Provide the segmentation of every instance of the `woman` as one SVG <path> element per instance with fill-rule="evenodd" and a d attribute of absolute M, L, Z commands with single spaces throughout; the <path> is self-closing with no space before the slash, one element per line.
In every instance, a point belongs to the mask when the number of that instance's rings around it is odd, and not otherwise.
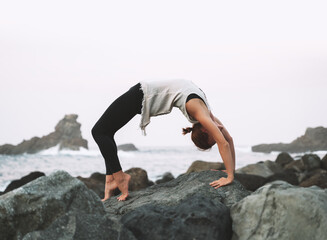
<path fill-rule="evenodd" d="M 217 188 L 231 183 L 234 179 L 235 161 L 235 154 L 233 140 L 224 126 L 212 113 L 205 95 L 201 89 L 196 86 L 193 82 L 186 80 L 172 80 L 168 81 L 146 82 L 138 83 L 113 102 L 104 113 L 92 129 L 92 134 L 105 160 L 106 170 L 105 196 L 103 202 L 112 196 L 114 190 L 118 187 L 122 194 L 117 199 L 123 202 L 128 196 L 128 184 L 131 176 L 123 172 L 117 154 L 117 147 L 114 138 L 114 134 L 137 114 L 141 114 L 141 120 L 140 127 L 145 135 L 145 128 L 150 122 L 150 117 L 170 113 L 173 107 L 178 107 L 189 121 L 193 124 L 193 128 L 183 128 L 183 135 L 192 131 L 192 140 L 197 147 L 204 150 L 211 148 L 215 144 L 217 144 L 226 168 L 227 178 L 224 177 L 210 183 L 211 186 Z"/>

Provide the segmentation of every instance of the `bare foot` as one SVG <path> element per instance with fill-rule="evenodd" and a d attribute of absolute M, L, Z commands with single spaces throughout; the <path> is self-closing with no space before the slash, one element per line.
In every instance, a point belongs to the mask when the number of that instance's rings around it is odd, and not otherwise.
<path fill-rule="evenodd" d="M 113 195 L 114 191 L 118 186 L 116 182 L 112 176 L 113 175 L 107 175 L 106 178 L 105 191 L 104 195 L 105 195 L 103 199 L 101 201 L 103 202 L 107 200 Z"/>
<path fill-rule="evenodd" d="M 117 196 L 118 201 L 125 201 L 128 196 L 128 187 L 131 176 L 128 174 L 121 172 L 117 173 L 114 173 L 114 177 L 119 189 L 120 190 L 122 194 L 118 197 Z"/>

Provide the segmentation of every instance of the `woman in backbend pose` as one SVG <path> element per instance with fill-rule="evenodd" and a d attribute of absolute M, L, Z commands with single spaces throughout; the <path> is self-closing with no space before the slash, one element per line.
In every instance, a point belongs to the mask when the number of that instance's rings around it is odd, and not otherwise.
<path fill-rule="evenodd" d="M 193 82 L 185 80 L 172 80 L 168 81 L 144 82 L 138 83 L 113 102 L 104 113 L 92 129 L 92 134 L 104 158 L 106 167 L 106 177 L 104 201 L 112 196 L 114 190 L 118 187 L 122 194 L 116 198 L 120 201 L 126 200 L 128 193 L 128 186 L 131 176 L 123 172 L 117 154 L 117 147 L 114 138 L 114 134 L 137 114 L 141 114 L 141 120 L 140 127 L 145 135 L 145 128 L 150 122 L 150 117 L 170 113 L 173 107 L 178 107 L 188 120 L 193 124 L 192 128 L 188 127 L 183 129 L 183 134 L 192 132 L 191 136 L 192 140 L 197 147 L 204 150 L 211 148 L 214 144 L 218 145 L 219 151 L 226 168 L 227 178 L 223 177 L 210 183 L 212 187 L 217 188 L 231 183 L 234 179 L 235 161 L 235 153 L 233 141 L 227 130 L 219 120 L 213 115 L 211 111 L 205 95 L 201 89 L 196 86 Z"/>

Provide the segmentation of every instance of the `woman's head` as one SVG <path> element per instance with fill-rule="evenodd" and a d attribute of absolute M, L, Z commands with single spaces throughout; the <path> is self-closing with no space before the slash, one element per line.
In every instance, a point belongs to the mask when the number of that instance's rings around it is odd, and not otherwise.
<path fill-rule="evenodd" d="M 215 142 L 205 129 L 200 123 L 195 123 L 192 128 L 188 127 L 189 128 L 183 128 L 183 135 L 192 132 L 191 134 L 191 138 L 194 143 L 199 149 L 206 150 L 211 148 L 215 143 Z"/>

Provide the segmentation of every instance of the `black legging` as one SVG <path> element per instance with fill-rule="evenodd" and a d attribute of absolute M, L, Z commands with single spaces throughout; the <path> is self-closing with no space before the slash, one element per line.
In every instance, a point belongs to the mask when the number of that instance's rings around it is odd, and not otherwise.
<path fill-rule="evenodd" d="M 143 94 L 140 83 L 138 83 L 121 96 L 114 101 L 107 109 L 97 122 L 92 129 L 92 133 L 93 137 L 98 145 L 102 155 L 105 159 L 106 171 L 106 175 L 111 175 L 116 172 L 122 170 L 117 154 L 117 146 L 114 139 L 114 134 L 137 114 L 141 113 L 142 106 Z"/>

